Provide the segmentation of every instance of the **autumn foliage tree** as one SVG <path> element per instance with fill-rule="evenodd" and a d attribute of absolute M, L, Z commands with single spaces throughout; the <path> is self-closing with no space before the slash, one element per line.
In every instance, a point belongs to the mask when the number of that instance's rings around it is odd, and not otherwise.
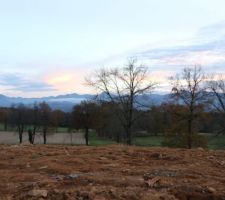
<path fill-rule="evenodd" d="M 45 102 L 43 102 L 39 104 L 40 116 L 40 124 L 43 136 L 43 141 L 45 145 L 47 142 L 47 134 L 52 124 L 51 123 L 51 109 L 49 105 Z"/>
<path fill-rule="evenodd" d="M 11 113 L 11 109 L 9 108 L 0 108 L 0 121 L 3 125 L 4 127 L 4 131 L 8 131 L 8 127 L 10 122 Z"/>
<path fill-rule="evenodd" d="M 212 77 L 210 81 L 208 81 L 208 85 L 213 95 L 212 96 L 212 104 L 216 114 L 218 118 L 219 126 L 221 127 L 217 131 L 218 134 L 225 134 L 225 97 L 225 77 L 223 76 Z"/>
<path fill-rule="evenodd" d="M 206 77 L 200 66 L 195 66 L 192 68 L 184 68 L 181 74 L 179 74 L 175 77 L 171 78 L 172 88 L 171 96 L 175 103 L 182 105 L 181 109 L 178 113 L 177 111 L 173 111 L 177 116 L 177 122 L 175 122 L 176 130 L 173 130 L 175 134 L 183 133 L 183 137 L 186 138 L 186 148 L 192 148 L 195 143 L 195 141 L 198 137 L 198 120 L 201 116 L 207 101 L 207 94 L 205 85 Z M 179 128 L 177 123 L 179 120 L 183 124 Z"/>
<path fill-rule="evenodd" d="M 119 106 L 111 102 L 101 102 L 98 107 L 97 116 L 95 120 L 95 126 L 96 132 L 100 137 L 105 138 L 109 138 L 119 143 L 124 141 L 125 137 L 125 136 L 123 133 L 123 128 L 118 117 L 118 114 L 116 113 L 118 109 L 117 106 Z"/>
<path fill-rule="evenodd" d="M 95 122 L 97 115 L 96 116 L 97 110 L 97 106 L 95 103 L 86 101 L 82 101 L 79 105 L 75 105 L 73 109 L 72 114 L 73 118 L 74 126 L 76 129 L 83 129 L 85 132 L 85 139 L 86 145 L 89 145 L 89 130 L 94 127 Z"/>

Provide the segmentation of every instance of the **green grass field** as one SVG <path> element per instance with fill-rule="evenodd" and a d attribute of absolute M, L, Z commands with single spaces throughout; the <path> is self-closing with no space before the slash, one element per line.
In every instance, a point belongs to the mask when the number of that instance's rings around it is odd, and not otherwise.
<path fill-rule="evenodd" d="M 138 146 L 161 146 L 161 141 L 162 143 L 163 137 L 161 136 L 150 136 L 146 137 L 137 137 L 133 138 L 132 144 Z M 96 133 L 92 132 L 91 132 L 89 137 L 90 145 L 97 146 L 113 144 L 116 144 L 116 142 L 112 140 L 106 138 L 102 138 L 97 135 Z"/>
<path fill-rule="evenodd" d="M 153 147 L 162 146 L 163 136 L 148 136 L 144 137 L 134 137 L 132 143 L 133 145 L 140 146 Z M 217 136 L 217 137 L 209 135 L 206 135 L 206 136 L 208 140 L 208 148 L 211 149 L 225 149 L 225 136 Z M 115 144 L 116 142 L 109 139 L 102 138 L 97 136 L 94 132 L 90 133 L 90 145 L 97 146 L 102 145 Z"/>
<path fill-rule="evenodd" d="M 116 142 L 112 140 L 106 138 L 102 138 L 97 135 L 96 133 L 92 132 L 91 132 L 89 136 L 89 141 L 91 146 L 99 146 L 106 145 L 115 144 Z"/>
<path fill-rule="evenodd" d="M 148 136 L 144 137 L 134 137 L 132 143 L 134 144 L 132 145 L 143 146 L 150 146 L 154 147 L 157 146 L 161 146 L 161 142 L 163 141 L 163 137 L 161 136 Z"/>
<path fill-rule="evenodd" d="M 221 136 L 215 136 L 217 137 L 213 136 L 208 136 L 208 147 L 211 149 L 225 149 L 225 135 Z"/>

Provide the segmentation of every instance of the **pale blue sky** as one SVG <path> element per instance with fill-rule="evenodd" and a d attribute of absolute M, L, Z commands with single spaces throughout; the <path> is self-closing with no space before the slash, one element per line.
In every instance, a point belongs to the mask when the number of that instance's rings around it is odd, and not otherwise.
<path fill-rule="evenodd" d="M 142 62 L 149 64 L 155 77 L 161 74 L 165 77 L 177 71 L 186 65 L 200 64 L 208 71 L 214 71 L 216 65 L 217 72 L 225 71 L 225 0 L 219 0 L 104 0 L 0 0 L 0 93 L 12 96 L 38 96 L 53 95 L 71 92 L 89 93 L 89 89 L 83 86 L 83 77 L 99 67 L 123 64 L 129 56 L 135 56 Z"/>

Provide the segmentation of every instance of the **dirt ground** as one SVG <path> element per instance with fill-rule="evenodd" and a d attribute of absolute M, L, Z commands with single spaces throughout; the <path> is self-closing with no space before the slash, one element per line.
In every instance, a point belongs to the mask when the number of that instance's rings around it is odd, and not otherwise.
<path fill-rule="evenodd" d="M 85 144 L 85 142 L 84 133 L 48 133 L 47 136 L 47 143 L 50 144 L 79 144 L 77 145 Z M 12 132 L 0 131 L 0 144 L 18 144 L 19 142 L 19 137 L 17 132 Z M 43 135 L 40 133 L 36 133 L 35 138 L 35 144 L 43 144 Z M 24 143 L 28 143 L 28 134 L 24 132 L 23 137 L 23 141 Z"/>
<path fill-rule="evenodd" d="M 125 199 L 134 200 L 173 200 L 177 199 L 182 200 L 214 200 L 225 199 L 225 151 L 218 151 L 198 149 L 192 150 L 160 148 L 152 148 L 130 147 L 119 145 L 100 147 L 63 146 L 55 145 L 10 145 L 0 145 L 0 199 L 10 200 L 11 199 L 41 199 L 62 200 L 66 199 L 87 200 L 106 200 L 117 199 L 121 200 Z"/>

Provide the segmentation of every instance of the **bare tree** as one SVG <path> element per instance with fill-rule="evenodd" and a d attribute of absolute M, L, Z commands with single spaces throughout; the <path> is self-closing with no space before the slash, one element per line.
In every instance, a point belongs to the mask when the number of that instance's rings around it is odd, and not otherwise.
<path fill-rule="evenodd" d="M 43 102 L 39 104 L 40 116 L 40 124 L 42 128 L 43 137 L 44 143 L 45 145 L 47 142 L 47 134 L 49 131 L 49 129 L 51 125 L 51 109 L 47 103 Z"/>
<path fill-rule="evenodd" d="M 217 76 L 212 77 L 210 81 L 208 83 L 209 88 L 213 95 L 212 98 L 213 96 L 212 104 L 215 109 L 222 118 L 225 119 L 225 77 L 221 76 Z M 218 132 L 219 134 L 222 133 L 224 134 L 225 132 L 225 124 L 223 123 L 220 124 L 221 128 Z"/>
<path fill-rule="evenodd" d="M 195 66 L 192 68 L 184 68 L 181 74 L 176 75 L 176 77 L 172 78 L 171 77 L 172 83 L 172 93 L 171 95 L 174 100 L 177 100 L 177 103 L 182 104 L 187 108 L 187 113 L 185 113 L 185 119 L 187 123 L 187 146 L 188 148 L 192 148 L 193 144 L 193 140 L 196 129 L 195 123 L 199 116 L 201 111 L 202 106 L 206 103 L 207 97 L 206 87 L 204 86 L 206 79 L 206 77 L 200 66 Z"/>
<path fill-rule="evenodd" d="M 41 122 L 40 115 L 40 111 L 39 106 L 35 103 L 34 102 L 33 108 L 29 109 L 30 113 L 29 111 L 29 120 L 30 128 L 28 130 L 28 134 L 29 142 L 32 144 L 34 144 L 34 142 L 37 130 L 40 128 L 40 120 Z"/>
<path fill-rule="evenodd" d="M 118 116 L 124 128 L 125 132 L 126 143 L 129 145 L 131 144 L 132 134 L 132 127 L 135 119 L 134 114 L 134 109 L 138 107 L 142 106 L 139 96 L 144 94 L 149 93 L 154 89 L 155 84 L 149 80 L 148 71 L 148 67 L 142 65 L 138 65 L 136 60 L 131 59 L 125 67 L 121 68 L 116 68 L 102 69 L 96 72 L 95 76 L 87 80 L 88 85 L 96 89 L 99 94 L 100 92 L 100 97 L 103 96 L 104 101 L 110 101 L 116 105 L 117 109 Z"/>
<path fill-rule="evenodd" d="M 12 106 L 11 111 L 12 109 L 12 118 L 11 123 L 12 123 L 14 127 L 15 125 L 18 132 L 19 138 L 19 143 L 22 143 L 23 141 L 23 134 L 25 129 L 26 123 L 26 119 L 27 109 L 23 104 L 19 104 L 17 107 Z"/>

